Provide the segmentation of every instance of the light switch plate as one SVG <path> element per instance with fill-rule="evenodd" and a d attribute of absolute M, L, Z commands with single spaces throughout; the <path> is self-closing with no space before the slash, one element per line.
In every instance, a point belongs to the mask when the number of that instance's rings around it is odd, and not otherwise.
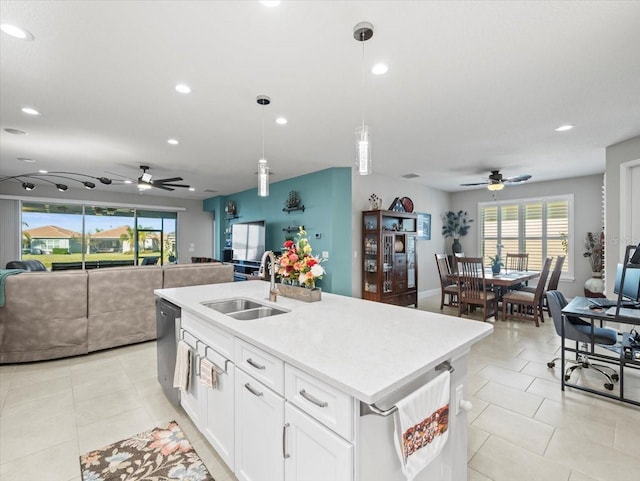
<path fill-rule="evenodd" d="M 329 258 L 329 252 L 327 251 L 322 251 L 322 258 L 328 260 Z"/>

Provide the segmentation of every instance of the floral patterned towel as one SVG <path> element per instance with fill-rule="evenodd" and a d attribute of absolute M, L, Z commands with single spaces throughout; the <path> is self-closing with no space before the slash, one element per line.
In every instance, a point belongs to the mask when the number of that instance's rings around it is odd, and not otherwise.
<path fill-rule="evenodd" d="M 101 449 L 90 452 L 81 456 L 80 460 L 82 475 L 82 481 L 166 481 L 171 480 L 194 481 L 215 481 L 208 471 L 203 463 L 176 422 L 172 421 L 167 428 L 156 428 L 139 434 Z"/>

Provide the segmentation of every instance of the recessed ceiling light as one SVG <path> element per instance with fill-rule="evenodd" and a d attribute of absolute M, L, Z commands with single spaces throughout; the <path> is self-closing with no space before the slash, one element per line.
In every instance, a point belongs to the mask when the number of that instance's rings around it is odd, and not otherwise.
<path fill-rule="evenodd" d="M 388 69 L 387 65 L 383 63 L 378 63 L 373 66 L 372 70 L 371 70 L 373 74 L 377 75 L 381 75 L 387 73 Z"/>
<path fill-rule="evenodd" d="M 178 145 L 179 143 L 180 142 L 176 139 L 170 138 L 172 139 L 168 139 L 167 142 L 168 143 L 172 145 Z"/>
<path fill-rule="evenodd" d="M 42 169 L 38 171 L 38 172 L 42 174 L 46 174 L 49 172 L 46 170 Z"/>
<path fill-rule="evenodd" d="M 197 190 L 193 187 L 189 187 L 188 190 L 193 192 L 193 191 Z"/>
<path fill-rule="evenodd" d="M 288 120 L 286 118 L 282 117 L 278 117 L 275 122 L 281 125 L 284 125 L 288 123 Z"/>
<path fill-rule="evenodd" d="M 269 7 L 273 7 L 280 6 L 278 5 L 282 2 L 279 0 L 261 0 L 261 3 L 265 6 Z"/>
<path fill-rule="evenodd" d="M 570 130 L 574 128 L 574 126 L 569 124 L 564 124 L 566 125 L 562 125 L 556 128 L 555 131 L 560 132 L 562 132 Z"/>
<path fill-rule="evenodd" d="M 40 112 L 32 108 L 28 107 L 25 107 L 21 109 L 23 113 L 35 116 L 40 115 Z"/>
<path fill-rule="evenodd" d="M 177 84 L 174 89 L 180 93 L 187 94 L 191 93 L 191 89 L 188 85 L 184 84 Z"/>
<path fill-rule="evenodd" d="M 8 24 L 0 24 L 0 30 L 11 36 L 22 40 L 26 40 L 30 41 L 34 39 L 33 34 L 27 30 L 14 25 Z"/>
<path fill-rule="evenodd" d="M 37 162 L 35 160 L 30 158 L 18 157 L 17 160 L 22 161 L 29 163 L 33 163 Z"/>
<path fill-rule="evenodd" d="M 8 128 L 4 128 L 5 132 L 16 135 L 26 135 L 26 132 L 18 129 Z"/>
<path fill-rule="evenodd" d="M 124 184 L 132 184 L 133 182 L 132 180 L 126 179 L 124 180 Z"/>

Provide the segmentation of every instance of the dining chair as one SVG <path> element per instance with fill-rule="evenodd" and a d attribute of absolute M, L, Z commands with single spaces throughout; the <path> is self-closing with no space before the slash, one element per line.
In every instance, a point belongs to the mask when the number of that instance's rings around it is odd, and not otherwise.
<path fill-rule="evenodd" d="M 603 387 L 608 390 L 613 390 L 613 383 L 619 380 L 619 375 L 612 367 L 600 364 L 591 363 L 588 355 L 593 352 L 593 347 L 598 346 L 608 349 L 614 349 L 618 340 L 618 333 L 611 328 L 592 327 L 591 323 L 577 317 L 563 315 L 562 310 L 567 304 L 566 298 L 559 290 L 548 290 L 546 294 L 548 304 L 557 334 L 562 336 L 562 325 L 564 321 L 564 334 L 565 340 L 571 340 L 576 342 L 576 360 L 566 359 L 566 361 L 573 364 L 565 370 L 564 377 L 565 382 L 569 380 L 574 370 L 590 368 L 598 372 L 607 379 Z M 560 358 L 555 358 L 546 365 L 552 369 Z M 602 370 L 609 369 L 611 373 Z"/>
<path fill-rule="evenodd" d="M 550 257 L 546 259 L 534 293 L 521 290 L 510 291 L 502 296 L 502 317 L 503 321 L 509 317 L 518 319 L 533 320 L 538 328 L 540 319 L 544 323 L 544 317 L 541 298 L 543 294 L 545 285 L 549 274 L 550 268 L 553 258 Z"/>
<path fill-rule="evenodd" d="M 458 268 L 458 317 L 461 317 L 462 313 L 468 310 L 469 306 L 481 306 L 483 309 L 483 315 L 485 320 L 491 317 L 498 319 L 497 302 L 497 297 L 495 293 L 488 290 L 488 285 L 485 279 L 485 272 L 482 258 L 466 257 L 457 258 Z"/>
<path fill-rule="evenodd" d="M 457 274 L 458 270 L 457 262 L 459 258 L 464 257 L 465 257 L 464 251 L 459 253 L 454 253 L 452 257 L 451 256 L 452 261 L 450 265 L 451 271 L 453 274 Z"/>
<path fill-rule="evenodd" d="M 507 253 L 505 261 L 505 272 L 514 271 L 528 271 L 528 263 L 529 253 L 521 253 L 515 254 L 511 253 Z"/>
<path fill-rule="evenodd" d="M 435 257 L 441 284 L 441 304 L 440 309 L 442 310 L 445 305 L 450 306 L 457 306 L 458 286 L 450 281 L 451 269 L 446 254 L 435 254 Z M 445 303 L 447 294 L 449 301 Z"/>
<path fill-rule="evenodd" d="M 547 300 L 546 296 L 546 292 L 553 291 L 558 289 L 559 280 L 562 273 L 562 269 L 566 256 L 558 256 L 556 259 L 553 270 L 552 270 L 550 275 L 548 284 L 541 298 L 542 308 L 546 310 L 548 314 L 551 314 L 549 309 Z M 535 287 L 526 287 L 522 290 L 529 292 L 535 293 Z"/>

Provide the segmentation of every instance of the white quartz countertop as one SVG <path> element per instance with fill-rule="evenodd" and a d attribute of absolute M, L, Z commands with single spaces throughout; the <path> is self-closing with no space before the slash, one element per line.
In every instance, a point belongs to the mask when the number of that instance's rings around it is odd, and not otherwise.
<path fill-rule="evenodd" d="M 154 290 L 157 295 L 212 322 L 215 326 L 261 348 L 283 360 L 313 375 L 364 402 L 370 404 L 381 400 L 434 368 L 442 362 L 466 354 L 471 345 L 492 333 L 493 326 L 484 322 L 459 318 L 405 307 L 400 307 L 322 292 L 322 301 L 309 303 L 279 296 L 275 304 L 268 301 L 269 283 L 257 281 L 248 281 Z M 249 321 L 239 321 L 204 306 L 202 302 L 224 299 L 244 297 L 291 311 L 287 313 Z"/>

